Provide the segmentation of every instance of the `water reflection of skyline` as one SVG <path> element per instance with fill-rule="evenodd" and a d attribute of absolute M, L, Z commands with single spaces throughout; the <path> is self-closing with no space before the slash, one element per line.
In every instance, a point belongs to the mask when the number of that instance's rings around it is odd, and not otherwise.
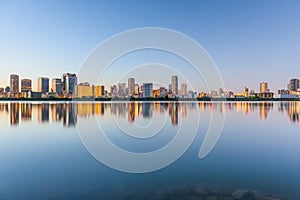
<path fill-rule="evenodd" d="M 267 120 L 271 112 L 279 112 L 284 114 L 287 118 L 289 122 L 300 124 L 299 116 L 300 112 L 300 102 L 219 102 L 153 102 L 133 102 L 103 103 L 99 102 L 93 103 L 41 103 L 17 102 L 9 102 L 7 103 L 0 103 L 0 115 L 3 114 L 10 115 L 10 126 L 17 126 L 22 122 L 33 121 L 33 116 L 37 116 L 35 120 L 39 123 L 60 122 L 66 127 L 72 127 L 76 125 L 77 121 L 77 117 L 84 118 L 95 116 L 104 116 L 108 114 L 119 117 L 127 118 L 128 122 L 132 123 L 139 118 L 152 118 L 156 114 L 166 114 L 169 116 L 171 124 L 175 126 L 179 123 L 179 117 L 185 118 L 191 110 L 197 109 L 202 112 L 206 111 L 213 112 L 227 113 L 236 112 L 241 112 L 245 115 L 258 111 L 260 120 L 264 121 Z"/>

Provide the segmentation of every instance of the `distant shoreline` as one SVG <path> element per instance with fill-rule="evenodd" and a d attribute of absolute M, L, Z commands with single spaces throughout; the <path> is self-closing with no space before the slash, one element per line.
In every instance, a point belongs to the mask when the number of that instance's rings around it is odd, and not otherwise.
<path fill-rule="evenodd" d="M 154 101 L 161 102 L 184 102 L 188 101 L 209 102 L 225 102 L 223 101 L 230 102 L 261 102 L 288 101 L 300 101 L 300 98 L 206 98 L 188 99 L 184 99 L 162 98 L 125 98 L 127 99 L 119 98 L 112 98 L 114 99 L 109 98 L 105 99 L 103 98 L 99 98 L 91 99 L 93 98 L 83 99 L 61 98 L 21 98 L 17 99 L 9 98 L 0 98 L 0 101 L 5 101 L 16 102 L 25 101 L 32 102 L 39 101 L 48 102 L 52 101 L 59 102 L 71 101 L 78 102 L 87 102 L 91 101 L 100 102 L 112 102 L 116 101 L 123 102 L 133 102 L 131 101 L 146 102 Z"/>

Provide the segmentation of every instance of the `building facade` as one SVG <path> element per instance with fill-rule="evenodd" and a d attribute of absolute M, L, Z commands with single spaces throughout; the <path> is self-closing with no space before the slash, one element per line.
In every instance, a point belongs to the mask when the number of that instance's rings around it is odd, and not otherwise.
<path fill-rule="evenodd" d="M 177 95 L 178 93 L 178 76 L 174 75 L 176 76 L 172 76 L 171 79 L 171 88 L 172 94 Z"/>
<path fill-rule="evenodd" d="M 49 78 L 45 77 L 39 77 L 38 80 L 38 87 L 37 91 L 42 93 L 46 93 L 49 92 Z"/>
<path fill-rule="evenodd" d="M 32 81 L 29 79 L 22 79 L 21 82 L 21 92 L 27 92 L 32 91 Z"/>
<path fill-rule="evenodd" d="M 10 89 L 11 97 L 15 98 L 18 97 L 19 97 L 19 76 L 15 74 L 11 74 L 13 75 L 10 75 Z"/>
<path fill-rule="evenodd" d="M 52 92 L 57 92 L 55 93 L 60 94 L 62 93 L 62 89 L 61 86 L 62 88 L 62 83 L 61 79 L 57 78 L 53 78 L 52 81 Z"/>
<path fill-rule="evenodd" d="M 135 92 L 135 79 L 133 78 L 129 78 L 128 81 L 128 94 L 129 96 L 133 96 Z"/>
<path fill-rule="evenodd" d="M 64 73 L 62 76 L 61 83 L 62 87 L 62 92 L 65 97 L 72 97 L 76 94 L 77 78 L 76 74 L 68 73 Z"/>
<path fill-rule="evenodd" d="M 143 86 L 143 97 L 145 98 L 152 97 L 153 89 L 153 84 L 151 83 L 144 83 Z"/>

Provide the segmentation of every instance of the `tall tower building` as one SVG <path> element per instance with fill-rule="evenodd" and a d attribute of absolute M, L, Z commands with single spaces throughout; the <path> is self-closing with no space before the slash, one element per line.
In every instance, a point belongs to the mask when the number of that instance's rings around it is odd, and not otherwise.
<path fill-rule="evenodd" d="M 153 89 L 153 84 L 151 83 L 144 83 L 143 86 L 143 97 L 152 97 Z"/>
<path fill-rule="evenodd" d="M 182 95 L 187 95 L 187 84 L 186 83 L 182 83 L 181 86 L 181 91 Z"/>
<path fill-rule="evenodd" d="M 61 94 L 62 90 L 61 91 L 62 84 L 61 79 L 57 78 L 53 78 L 52 81 L 52 88 L 53 92 L 56 92 L 57 94 Z"/>
<path fill-rule="evenodd" d="M 40 92 L 45 93 L 49 92 L 49 78 L 45 77 L 39 77 L 38 80 L 38 87 L 37 91 Z"/>
<path fill-rule="evenodd" d="M 118 93 L 119 97 L 125 97 L 126 95 L 126 83 L 118 83 Z"/>
<path fill-rule="evenodd" d="M 269 92 L 268 85 L 269 84 L 265 82 L 261 82 L 263 83 L 260 83 L 260 93 L 264 93 Z"/>
<path fill-rule="evenodd" d="M 66 73 L 65 72 L 62 76 L 62 80 L 61 78 L 62 84 L 62 92 L 66 97 L 73 96 L 76 92 L 77 81 L 77 77 L 76 74 Z"/>
<path fill-rule="evenodd" d="M 178 94 L 178 76 L 175 75 L 171 77 L 171 86 L 172 94 Z"/>
<path fill-rule="evenodd" d="M 13 75 L 10 75 L 10 87 L 11 97 L 17 97 L 19 93 L 19 76 L 15 74 L 11 74 Z"/>
<path fill-rule="evenodd" d="M 29 79 L 22 79 L 21 82 L 21 92 L 27 92 L 32 91 L 32 81 Z"/>
<path fill-rule="evenodd" d="M 129 78 L 128 81 L 128 94 L 129 96 L 133 96 L 135 91 L 135 79 L 133 78 Z"/>
<path fill-rule="evenodd" d="M 288 90 L 291 91 L 297 91 L 299 88 L 299 79 L 291 79 L 289 82 L 288 86 Z"/>

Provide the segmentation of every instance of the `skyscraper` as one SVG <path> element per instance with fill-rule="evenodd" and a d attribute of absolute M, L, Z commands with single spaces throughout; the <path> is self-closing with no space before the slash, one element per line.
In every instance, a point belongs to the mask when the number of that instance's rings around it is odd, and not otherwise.
<path fill-rule="evenodd" d="M 49 92 L 49 78 L 45 77 L 39 77 L 38 80 L 38 87 L 37 91 L 40 92 L 45 93 Z"/>
<path fill-rule="evenodd" d="M 77 80 L 77 78 L 76 74 L 66 73 L 65 72 L 62 76 L 62 93 L 63 93 L 65 97 L 74 96 L 72 95 L 76 93 Z"/>
<path fill-rule="evenodd" d="M 22 79 L 21 82 L 21 92 L 27 92 L 32 91 L 32 81 L 29 79 Z"/>
<path fill-rule="evenodd" d="M 269 92 L 268 85 L 269 84 L 265 82 L 261 82 L 263 83 L 260 83 L 260 93 L 265 93 Z"/>
<path fill-rule="evenodd" d="M 173 94 L 177 95 L 178 93 L 178 76 L 175 75 L 171 77 L 171 86 L 172 94 Z"/>
<path fill-rule="evenodd" d="M 13 75 L 10 75 L 10 87 L 11 97 L 18 97 L 19 91 L 19 76 L 15 74 L 11 74 Z"/>
<path fill-rule="evenodd" d="M 126 83 L 118 83 L 118 93 L 119 97 L 125 97 L 126 95 Z"/>
<path fill-rule="evenodd" d="M 57 94 L 61 94 L 62 90 L 62 88 L 61 90 L 62 84 L 61 79 L 57 78 L 53 78 L 52 81 L 52 88 L 53 92 L 56 92 Z"/>
<path fill-rule="evenodd" d="M 182 83 L 181 86 L 181 91 L 182 95 L 187 95 L 187 84 L 186 83 Z"/>
<path fill-rule="evenodd" d="M 289 82 L 288 86 L 288 90 L 291 91 L 297 91 L 299 88 L 299 79 L 291 79 Z"/>
<path fill-rule="evenodd" d="M 153 88 L 153 84 L 151 83 L 144 83 L 143 86 L 143 97 L 152 97 Z"/>
<path fill-rule="evenodd" d="M 130 96 L 134 95 L 135 87 L 135 79 L 133 78 L 129 78 L 128 81 L 128 95 Z"/>

